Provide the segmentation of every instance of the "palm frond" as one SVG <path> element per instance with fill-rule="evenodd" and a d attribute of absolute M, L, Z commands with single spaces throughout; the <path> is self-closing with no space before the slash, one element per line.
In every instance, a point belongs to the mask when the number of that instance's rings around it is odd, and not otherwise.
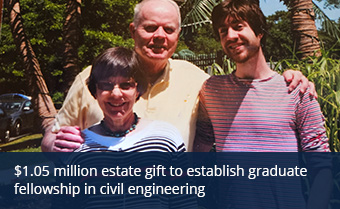
<path fill-rule="evenodd" d="M 316 15 L 316 18 L 322 21 L 322 26 L 325 32 L 329 35 L 339 40 L 340 40 L 340 31 L 336 23 L 330 19 L 329 18 L 313 1 L 313 8 Z"/>
<path fill-rule="evenodd" d="M 192 4 L 192 9 L 187 13 L 183 19 L 182 24 L 182 29 L 185 33 L 188 29 L 190 30 L 191 28 L 192 31 L 198 27 L 203 25 L 204 24 L 211 23 L 210 16 L 211 18 L 211 13 L 215 5 L 216 6 L 220 1 L 218 0 L 192 0 L 194 1 L 189 3 Z M 188 2 L 190 1 L 185 1 Z"/>

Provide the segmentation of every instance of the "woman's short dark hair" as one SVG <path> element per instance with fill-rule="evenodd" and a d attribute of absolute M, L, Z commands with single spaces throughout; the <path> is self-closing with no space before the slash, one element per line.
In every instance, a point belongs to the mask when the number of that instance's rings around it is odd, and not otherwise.
<path fill-rule="evenodd" d="M 246 21 L 254 32 L 256 36 L 263 34 L 261 41 L 262 46 L 265 46 L 266 34 L 267 26 L 266 22 L 266 18 L 261 10 L 256 0 L 225 0 L 213 8 L 212 16 L 212 22 L 215 35 L 220 39 L 218 30 L 222 25 L 227 17 L 231 17 L 237 20 Z"/>
<path fill-rule="evenodd" d="M 123 47 L 115 47 L 107 49 L 95 58 L 93 62 L 90 75 L 87 84 L 90 92 L 95 98 L 97 87 L 96 89 L 96 84 L 100 81 L 104 80 L 110 77 L 115 77 L 120 76 L 128 78 L 132 78 L 136 81 L 137 85 L 137 90 L 140 96 L 146 91 L 148 83 L 139 63 L 137 55 L 134 51 Z"/>

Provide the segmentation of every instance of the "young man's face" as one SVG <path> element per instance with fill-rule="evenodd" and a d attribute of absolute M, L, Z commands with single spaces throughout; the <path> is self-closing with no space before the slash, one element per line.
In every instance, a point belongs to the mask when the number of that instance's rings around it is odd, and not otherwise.
<path fill-rule="evenodd" d="M 252 29 L 246 21 L 238 21 L 231 17 L 227 17 L 222 25 L 218 30 L 222 47 L 225 53 L 233 60 L 237 63 L 245 63 L 251 58 L 255 56 L 261 47 L 260 42 L 261 42 L 262 34 L 256 35 Z"/>

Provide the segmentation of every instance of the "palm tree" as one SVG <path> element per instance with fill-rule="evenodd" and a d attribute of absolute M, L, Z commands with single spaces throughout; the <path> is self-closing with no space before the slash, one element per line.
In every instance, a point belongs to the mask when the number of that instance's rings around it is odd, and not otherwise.
<path fill-rule="evenodd" d="M 24 29 L 22 18 L 20 11 L 20 7 L 19 0 L 6 0 L 4 5 L 8 10 L 11 28 L 14 41 L 16 44 L 19 52 L 23 59 L 25 70 L 25 75 L 29 78 L 29 82 L 28 86 L 33 100 L 34 108 L 36 111 L 38 117 L 42 120 L 41 127 L 45 130 L 53 120 L 56 112 L 53 102 L 50 96 L 49 97 L 49 92 L 41 71 L 39 63 L 37 59 L 33 50 L 30 42 L 26 36 Z"/>
<path fill-rule="evenodd" d="M 63 85 L 61 89 L 66 94 L 73 81 L 76 76 L 80 71 L 78 63 L 78 55 L 79 39 L 81 32 L 80 25 L 81 7 L 80 9 L 81 4 L 81 0 L 68 0 L 66 12 L 66 17 L 63 29 L 63 37 L 64 49 L 63 58 L 64 62 Z"/>
<path fill-rule="evenodd" d="M 288 7 L 291 14 L 292 26 L 292 30 L 296 45 L 297 45 L 297 49 L 299 57 L 303 59 L 313 55 L 317 56 L 321 56 L 320 45 L 320 41 L 318 35 L 317 29 L 315 23 L 315 13 L 313 8 L 313 4 L 312 0 L 285 0 L 284 2 Z"/>

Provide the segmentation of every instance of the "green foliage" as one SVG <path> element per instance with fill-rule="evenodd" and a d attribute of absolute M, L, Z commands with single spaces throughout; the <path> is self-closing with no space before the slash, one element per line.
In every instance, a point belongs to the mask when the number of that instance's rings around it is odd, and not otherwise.
<path fill-rule="evenodd" d="M 315 13 L 316 19 L 317 20 L 321 20 L 322 22 L 323 31 L 330 36 L 335 38 L 338 39 L 340 38 L 340 30 L 338 25 L 333 20 L 329 19 L 329 17 L 323 12 L 321 8 L 320 8 L 315 4 L 313 4 L 313 9 Z"/>
<path fill-rule="evenodd" d="M 187 60 L 189 56 L 190 57 L 191 57 L 195 56 L 195 53 L 188 49 L 182 49 L 182 50 L 173 54 L 172 58 L 177 59 L 182 59 Z"/>
<path fill-rule="evenodd" d="M 180 37 L 180 38 L 177 45 L 176 52 L 177 53 L 182 50 L 188 49 L 188 46 L 186 45 L 183 37 Z"/>
<path fill-rule="evenodd" d="M 63 16 L 66 8 L 65 1 L 61 0 L 46 1 L 26 0 L 21 0 L 20 5 L 21 13 L 24 26 L 24 31 L 31 43 L 36 56 L 38 60 L 45 79 L 50 88 L 56 86 L 55 80 L 50 73 L 59 68 L 60 70 L 60 59 L 55 59 L 62 56 L 59 50 L 62 45 L 61 38 L 61 31 L 64 20 Z M 4 7 L 3 21 L 1 33 L 0 48 L 1 55 L 0 60 L 0 71 L 6 79 L 5 81 L 0 80 L 0 93 L 15 92 L 27 93 L 28 80 L 26 78 L 23 65 L 22 57 L 18 56 L 19 52 L 13 40 L 11 30 L 9 24 L 9 15 L 7 9 Z"/>
<path fill-rule="evenodd" d="M 222 50 L 222 48 L 219 42 L 215 38 L 211 24 L 207 24 L 199 28 L 194 32 L 188 31 L 187 33 L 183 34 L 183 38 L 188 48 L 196 54 L 205 54 L 214 53 L 218 51 Z"/>
<path fill-rule="evenodd" d="M 129 38 L 130 39 L 123 39 L 123 37 L 118 35 L 116 35 L 110 32 L 91 30 L 84 30 L 83 35 L 84 33 L 84 42 L 85 43 L 80 46 L 78 55 L 80 60 L 81 66 L 85 67 L 91 64 L 94 58 L 95 57 L 105 49 L 112 47 L 119 46 L 123 46 L 129 48 L 133 48 L 134 44 L 134 43 L 133 39 Z"/>
<path fill-rule="evenodd" d="M 215 5 L 216 5 L 221 1 L 219 0 L 194 0 L 190 1 L 183 1 L 183 2 L 180 6 L 181 10 L 182 22 L 182 28 L 184 32 L 185 33 L 189 32 L 193 32 L 200 27 L 204 26 L 207 23 L 211 23 L 211 13 Z"/>
<path fill-rule="evenodd" d="M 63 51 L 62 32 L 66 14 L 66 0 L 20 0 L 21 12 L 23 19 L 24 29 L 39 62 L 45 80 L 52 96 L 59 91 L 62 83 L 63 65 Z M 83 0 L 81 7 L 81 21 L 80 25 L 82 32 L 79 38 L 80 45 L 78 51 L 79 59 L 79 67 L 82 69 L 89 65 L 97 54 L 103 50 L 110 47 L 119 46 L 133 47 L 133 41 L 130 37 L 128 27 L 133 18 L 133 9 L 138 0 Z M 26 93 L 28 81 L 25 75 L 22 59 L 18 54 L 17 48 L 13 40 L 9 23 L 8 11 L 4 9 L 3 23 L 1 28 L 0 51 L 0 74 L 2 75 L 0 79 L 0 94 L 10 92 L 17 92 Z"/>
<path fill-rule="evenodd" d="M 54 104 L 58 103 L 62 103 L 63 102 L 64 94 L 63 92 L 55 92 L 52 96 L 52 100 L 54 103 Z"/>
<path fill-rule="evenodd" d="M 234 62 L 229 59 L 224 59 L 223 64 L 222 66 L 221 66 L 216 63 L 215 63 L 211 66 L 212 70 L 210 74 L 213 75 L 227 75 L 232 73 L 236 68 L 236 66 Z"/>
<path fill-rule="evenodd" d="M 83 22 L 82 26 L 86 31 L 91 29 L 97 31 L 109 32 L 123 37 L 125 39 L 130 38 L 129 29 L 128 31 L 129 25 L 133 19 L 133 9 L 135 5 L 140 1 L 136 0 L 83 0 L 82 16 Z"/>
<path fill-rule="evenodd" d="M 11 141 L 7 143 L 1 144 L 0 145 L 0 149 L 1 151 L 10 152 L 41 152 L 40 146 L 42 138 L 42 134 L 30 134 Z M 1 167 L 10 167 L 11 163 L 10 161 L 6 161 L 6 163 Z M 31 163 L 36 161 L 38 160 L 37 159 L 33 160 L 34 159 L 26 159 L 24 160 Z M 38 159 L 39 162 L 44 162 L 42 161 L 46 158 L 40 158 L 42 159 Z"/>
<path fill-rule="evenodd" d="M 196 32 L 198 33 L 194 35 L 195 48 L 195 52 L 199 54 L 206 53 L 211 53 L 216 52 L 220 50 L 222 50 L 221 44 L 216 40 L 214 34 L 211 32 L 213 31 L 212 26 L 211 24 L 203 26 Z"/>
<path fill-rule="evenodd" d="M 339 120 L 340 112 L 340 61 L 337 59 L 332 59 L 329 55 L 333 52 L 324 50 L 323 49 L 321 57 L 310 57 L 306 60 L 292 59 L 284 59 L 277 63 L 276 69 L 296 69 L 301 71 L 308 79 L 314 83 L 318 94 L 318 100 L 320 104 L 323 113 L 325 117 L 327 134 L 329 139 L 329 143 L 331 150 L 336 152 L 340 151 L 340 140 L 339 136 L 340 124 Z"/>
<path fill-rule="evenodd" d="M 287 58 L 292 56 L 294 49 L 293 37 L 291 31 L 291 24 L 290 13 L 286 11 L 278 11 L 274 14 L 267 17 L 268 30 L 266 45 L 264 52 L 267 59 L 268 60 L 276 61 Z M 340 49 L 340 43 L 337 37 L 337 31 L 330 31 L 334 29 L 334 27 L 330 27 L 330 20 L 328 20 L 324 13 L 322 17 L 323 21 L 323 27 L 318 32 L 319 38 L 322 46 L 325 50 L 329 50 L 333 48 Z M 330 56 L 334 58 L 340 58 L 340 52 L 332 49 Z M 336 27 L 339 32 L 340 20 L 339 18 L 338 23 L 333 22 L 332 24 L 336 26 Z M 319 11 L 319 14 L 323 11 Z"/>
<path fill-rule="evenodd" d="M 6 16 L 4 16 L 1 30 L 0 47 L 0 72 L 1 76 L 0 81 L 0 94 L 8 92 L 8 87 L 12 85 L 12 90 L 18 92 L 22 89 L 25 89 L 24 85 L 21 84 L 21 80 L 25 81 L 25 78 L 21 76 L 24 72 L 23 73 L 23 68 L 21 64 L 21 60 L 19 56 L 17 56 L 16 45 L 14 44 L 9 24 L 5 24 L 8 19 Z M 4 12 L 6 11 L 4 8 Z"/>
<path fill-rule="evenodd" d="M 289 16 L 289 12 L 283 11 L 278 11 L 272 15 L 267 17 L 268 30 L 266 44 L 264 51 L 266 58 L 270 60 L 277 61 L 291 56 L 291 54 L 293 43 L 293 39 L 291 31 L 291 21 Z"/>
<path fill-rule="evenodd" d="M 324 25 L 318 33 L 319 37 L 320 38 L 322 47 L 327 51 L 328 51 L 329 55 L 328 56 L 333 58 L 335 59 L 339 59 L 340 57 L 340 40 L 337 38 L 333 36 L 329 35 L 328 30 L 327 32 L 327 27 Z M 338 27 L 336 28 L 340 28 L 340 18 L 339 18 L 337 23 L 333 23 Z"/>
<path fill-rule="evenodd" d="M 325 6 L 331 8 L 340 8 L 340 0 L 317 0 L 318 2 L 325 1 Z"/>

